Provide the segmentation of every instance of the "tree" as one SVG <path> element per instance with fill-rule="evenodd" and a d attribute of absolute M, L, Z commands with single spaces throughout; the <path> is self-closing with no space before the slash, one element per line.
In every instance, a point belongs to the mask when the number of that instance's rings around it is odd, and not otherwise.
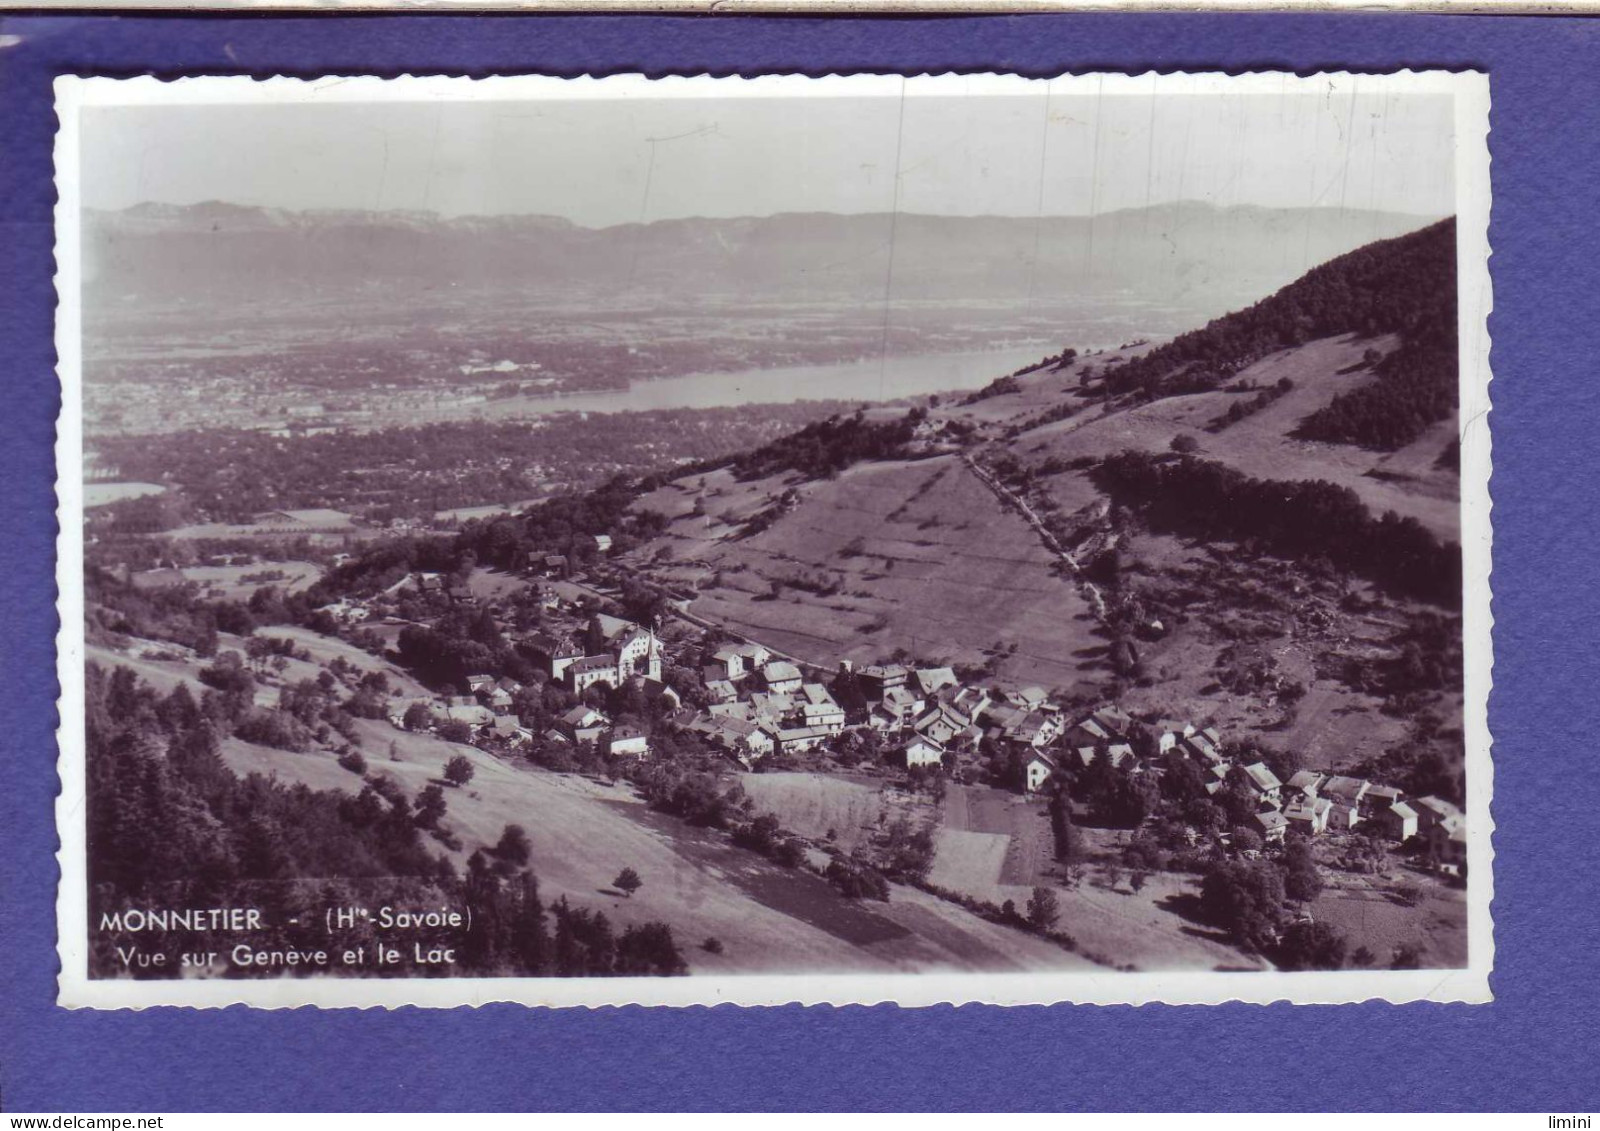
<path fill-rule="evenodd" d="M 613 886 L 630 898 L 638 890 L 643 886 L 643 881 L 631 867 L 624 867 L 613 882 Z"/>
<path fill-rule="evenodd" d="M 1424 948 L 1416 944 L 1408 943 L 1395 948 L 1392 956 L 1391 969 L 1400 970 L 1411 970 L 1420 968 Z"/>
<path fill-rule="evenodd" d="M 1170 443 L 1171 450 L 1180 454 L 1191 454 L 1199 450 L 1199 443 L 1193 435 L 1186 433 L 1181 433 L 1173 437 Z"/>
<path fill-rule="evenodd" d="M 443 776 L 446 781 L 459 788 L 466 785 L 474 775 L 474 768 L 471 762 L 463 755 L 457 755 L 448 760 L 445 764 L 443 770 Z"/>
<path fill-rule="evenodd" d="M 470 742 L 472 734 L 470 726 L 463 721 L 452 719 L 439 725 L 436 732 L 439 737 L 446 741 L 463 744 Z"/>
<path fill-rule="evenodd" d="M 1034 887 L 1026 907 L 1027 921 L 1034 929 L 1042 932 L 1053 928 L 1059 918 L 1060 912 L 1059 901 L 1054 891 L 1045 887 Z"/>
<path fill-rule="evenodd" d="M 1068 797 L 1065 790 L 1057 790 L 1051 799 L 1049 808 L 1055 840 L 1056 859 L 1068 865 L 1083 860 L 1084 852 L 1081 833 L 1072 819 Z"/>
<path fill-rule="evenodd" d="M 1284 889 L 1286 898 L 1301 902 L 1309 902 L 1317 898 L 1324 886 L 1309 843 L 1301 838 L 1290 841 L 1285 850 L 1281 865 L 1284 873 Z"/>
<path fill-rule="evenodd" d="M 531 858 L 531 845 L 524 828 L 518 824 L 506 824 L 501 837 L 492 850 L 492 854 L 498 859 L 514 867 L 522 867 L 527 865 Z"/>
<path fill-rule="evenodd" d="M 402 720 L 402 724 L 407 731 L 418 732 L 426 730 L 432 721 L 432 714 L 426 704 L 419 701 L 411 704 L 406 708 Z"/>
<path fill-rule="evenodd" d="M 1295 922 L 1285 930 L 1277 954 L 1279 963 L 1285 970 L 1336 970 L 1344 967 L 1348 941 L 1326 922 Z"/>
<path fill-rule="evenodd" d="M 418 793 L 416 798 L 414 819 L 417 825 L 424 828 L 435 828 L 446 813 L 447 803 L 442 790 L 437 784 L 430 784 Z"/>
<path fill-rule="evenodd" d="M 1226 929 L 1244 946 L 1259 951 L 1267 949 L 1275 940 L 1277 930 L 1282 921 L 1284 894 L 1282 876 L 1277 867 L 1266 861 L 1224 861 L 1213 866 L 1207 873 L 1202 884 L 1201 905 L 1208 918 Z"/>
<path fill-rule="evenodd" d="M 1260 834 L 1251 829 L 1241 826 L 1232 829 L 1230 835 L 1232 847 L 1240 854 L 1251 852 L 1259 852 L 1263 846 L 1263 840 Z"/>

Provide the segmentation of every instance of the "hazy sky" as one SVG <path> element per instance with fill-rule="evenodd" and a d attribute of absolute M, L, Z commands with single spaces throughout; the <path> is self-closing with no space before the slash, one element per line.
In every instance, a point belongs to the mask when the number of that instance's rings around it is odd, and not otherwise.
<path fill-rule="evenodd" d="M 1441 217 L 1454 211 L 1452 103 L 1448 95 L 1253 94 L 1057 95 L 1036 97 L 610 100 L 290 106 L 95 107 L 82 114 L 83 201 L 90 207 L 115 209 L 146 201 L 189 203 L 210 200 L 291 208 L 424 209 L 447 214 L 557 214 L 589 227 L 688 216 L 743 216 L 799 211 L 902 211 L 974 215 L 1079 215 L 1184 199 L 1221 204 L 1374 208 Z"/>

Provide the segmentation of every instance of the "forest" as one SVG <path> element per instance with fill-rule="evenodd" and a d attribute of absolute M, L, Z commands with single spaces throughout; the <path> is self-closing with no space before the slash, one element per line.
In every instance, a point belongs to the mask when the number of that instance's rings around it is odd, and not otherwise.
<path fill-rule="evenodd" d="M 848 417 L 835 415 L 811 424 L 735 458 L 732 462 L 736 475 L 743 480 L 761 478 L 789 470 L 797 471 L 808 478 L 831 478 L 858 461 L 900 458 L 927 414 L 925 409 L 915 408 L 897 420 L 870 422 L 860 410 Z"/>
<path fill-rule="evenodd" d="M 357 793 L 290 786 L 259 774 L 237 777 L 220 757 L 220 740 L 251 708 L 248 687 L 237 682 L 205 690 L 198 699 L 182 684 L 163 697 L 125 668 L 86 670 L 87 825 L 91 924 L 132 907 L 247 907 L 261 910 L 264 927 L 247 940 L 257 950 L 328 946 L 320 909 L 337 904 L 463 905 L 473 912 L 468 930 L 416 936 L 420 943 L 453 947 L 459 957 L 452 974 L 588 976 L 687 973 L 669 926 L 653 921 L 617 931 L 603 914 L 572 906 L 563 898 L 548 908 L 541 902 L 521 829 L 509 825 L 499 841 L 473 851 L 463 876 L 423 836 L 435 830 L 445 806 L 410 799 L 384 775 L 372 775 Z M 126 968 L 116 955 L 117 933 L 94 930 L 90 969 L 97 976 L 172 976 L 172 970 Z M 145 952 L 176 952 L 195 943 L 183 933 L 145 932 L 137 940 Z M 371 944 L 371 925 L 351 929 L 341 946 Z M 249 976 L 250 970 L 227 966 L 225 972 Z"/>
<path fill-rule="evenodd" d="M 1112 395 L 1135 394 L 1147 399 L 1213 390 L 1245 368 L 1272 353 L 1320 338 L 1352 333 L 1364 338 L 1391 333 L 1400 335 L 1401 347 L 1378 363 L 1374 382 L 1342 394 L 1302 422 L 1298 436 L 1392 451 L 1455 410 L 1457 364 L 1455 222 L 1450 218 L 1408 235 L 1372 244 L 1327 262 L 1261 302 L 1225 316 L 1107 371 L 1105 385 Z"/>
<path fill-rule="evenodd" d="M 1417 598 L 1448 609 L 1459 608 L 1461 599 L 1460 546 L 1441 542 L 1416 520 L 1389 512 L 1376 519 L 1354 491 L 1322 480 L 1290 481 L 1255 479 L 1217 462 L 1186 455 L 1155 456 L 1132 449 L 1103 459 L 1091 476 L 1119 504 L 1143 516 L 1152 529 L 1211 540 L 1239 541 L 1272 555 L 1292 559 L 1324 559 L 1400 595 Z"/>

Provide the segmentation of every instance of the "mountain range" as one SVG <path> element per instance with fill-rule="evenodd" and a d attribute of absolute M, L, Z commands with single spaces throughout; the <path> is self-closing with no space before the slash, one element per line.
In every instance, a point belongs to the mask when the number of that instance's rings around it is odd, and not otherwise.
<path fill-rule="evenodd" d="M 1027 217 L 796 213 L 725 219 L 685 218 L 591 229 L 544 215 L 446 217 L 420 212 L 298 211 L 209 202 L 191 205 L 143 204 L 122 210 L 84 212 L 85 275 L 88 300 L 147 306 L 359 301 L 402 302 L 489 291 L 507 299 L 595 295 L 674 302 L 709 295 L 760 302 L 880 302 L 885 300 L 1052 305 L 1086 297 L 1114 297 L 1178 305 L 1209 317 L 1273 291 L 1314 265 L 1366 243 L 1418 229 L 1434 218 L 1382 212 L 1170 204 L 1085 217 Z"/>

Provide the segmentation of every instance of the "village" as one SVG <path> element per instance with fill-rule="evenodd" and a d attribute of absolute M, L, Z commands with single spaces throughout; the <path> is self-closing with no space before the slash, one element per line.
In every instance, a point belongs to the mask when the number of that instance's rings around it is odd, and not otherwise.
<path fill-rule="evenodd" d="M 858 667 L 845 660 L 829 671 L 699 620 L 682 600 L 666 600 L 648 625 L 619 616 L 620 572 L 609 563 L 574 575 L 564 555 L 537 556 L 521 579 L 483 570 L 464 580 L 426 572 L 409 575 L 371 601 L 347 598 L 320 611 L 371 646 L 381 621 L 393 632 L 396 608 L 490 616 L 537 672 L 538 704 L 572 703 L 543 719 L 523 718 L 517 706 L 533 701 L 528 683 L 501 672 L 475 671 L 433 701 L 390 702 L 389 719 L 397 728 L 422 729 L 496 753 L 550 763 L 539 751 L 589 760 L 617 778 L 650 764 L 666 735 L 675 750 L 686 739 L 720 755 L 730 771 L 749 773 L 794 770 L 877 778 L 888 786 L 939 783 L 1004 790 L 1041 803 L 1059 794 L 1082 802 L 1097 776 L 1153 797 L 1183 794 L 1161 784 L 1174 773 L 1198 780 L 1222 817 L 1179 826 L 1182 846 L 1257 856 L 1295 840 L 1354 835 L 1386 844 L 1449 883 L 1465 879 L 1467 833 L 1461 808 L 1438 796 L 1410 797 L 1394 785 L 1305 768 L 1279 776 L 1249 743 L 1231 743 L 1210 721 L 1134 717 L 1115 703 L 1084 703 L 1038 686 L 1015 685 L 955 669 L 894 660 Z M 1157 815 L 1142 808 L 1135 825 L 1156 825 Z M 635 709 L 607 709 L 622 691 Z M 608 535 L 597 535 L 595 551 L 603 557 L 610 548 Z M 538 627 L 523 632 L 531 606 Z"/>

